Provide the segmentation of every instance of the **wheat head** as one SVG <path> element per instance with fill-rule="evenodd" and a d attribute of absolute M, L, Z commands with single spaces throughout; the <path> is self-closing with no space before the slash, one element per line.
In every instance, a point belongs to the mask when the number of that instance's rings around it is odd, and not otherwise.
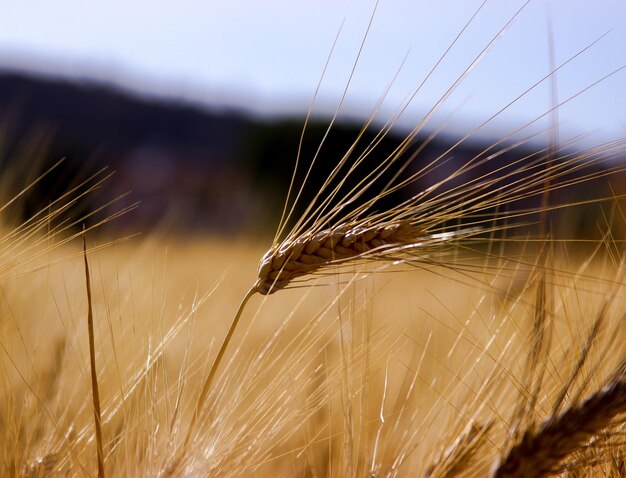
<path fill-rule="evenodd" d="M 404 220 L 372 225 L 355 225 L 343 224 L 311 234 L 307 233 L 271 248 L 261 259 L 258 270 L 258 279 L 254 287 L 256 291 L 264 295 L 273 293 L 287 286 L 292 280 L 332 266 L 337 266 L 356 260 L 388 260 L 400 253 L 405 253 L 409 250 L 419 248 L 424 250 L 433 245 L 440 246 L 442 242 L 448 239 L 470 233 L 472 230 L 435 234 L 426 234 L 423 228 Z"/>

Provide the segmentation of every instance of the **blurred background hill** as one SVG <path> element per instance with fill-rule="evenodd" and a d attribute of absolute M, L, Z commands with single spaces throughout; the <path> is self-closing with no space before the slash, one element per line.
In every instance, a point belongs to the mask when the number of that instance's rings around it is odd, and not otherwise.
<path fill-rule="evenodd" d="M 113 227 L 146 231 L 156 226 L 182 231 L 209 232 L 216 234 L 239 234 L 252 231 L 268 232 L 274 228 L 287 192 L 303 124 L 303 118 L 268 119 L 256 117 L 242 110 L 206 107 L 135 95 L 130 92 L 91 81 L 69 81 L 6 71 L 0 74 L 0 109 L 3 113 L 2 161 L 5 166 L 17 165 L 12 194 L 62 157 L 66 161 L 30 193 L 22 211 L 24 219 L 64 192 L 73 183 L 105 167 L 115 172 L 92 208 L 130 191 L 126 203 L 138 201 L 141 206 L 116 222 Z M 361 125 L 354 122 L 341 122 L 333 128 L 320 153 L 307 196 L 311 196 L 358 135 Z M 465 142 L 446 155 L 449 159 L 441 170 L 403 192 L 404 197 L 417 193 L 481 152 L 493 143 L 483 138 Z M 302 159 L 311 161 L 331 118 L 317 118 L 309 124 L 303 145 Z M 445 153 L 459 138 L 439 133 L 421 153 L 414 169 Z M 406 131 L 393 132 L 382 141 L 371 159 L 373 165 L 400 145 Z M 596 184 L 591 191 L 587 185 L 569 190 L 560 196 L 571 201 L 609 193 Z M 531 155 L 537 147 L 531 144 L 507 151 L 498 158 L 499 163 L 508 163 Z M 585 221 L 595 221 L 592 214 L 569 226 L 578 236 L 594 226 Z M 372 126 L 360 144 L 367 145 L 378 130 Z M 474 178 L 495 166 L 491 165 L 474 170 Z M 426 137 L 426 133 L 414 141 L 413 151 Z"/>

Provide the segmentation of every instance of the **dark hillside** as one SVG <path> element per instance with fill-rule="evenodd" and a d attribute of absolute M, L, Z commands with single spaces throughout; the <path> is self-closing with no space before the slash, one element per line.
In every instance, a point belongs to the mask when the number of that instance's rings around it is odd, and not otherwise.
<path fill-rule="evenodd" d="M 230 233 L 248 229 L 273 228 L 284 199 L 298 146 L 302 119 L 272 122 L 253 119 L 240 112 L 214 110 L 157 99 L 140 98 L 102 85 L 30 77 L 12 72 L 0 73 L 0 120 L 2 124 L 2 162 L 6 177 L 14 177 L 13 194 L 44 167 L 66 157 L 64 165 L 42 183 L 24 204 L 24 216 L 55 198 L 73 182 L 105 166 L 118 172 L 103 191 L 103 201 L 132 190 L 129 201 L 141 201 L 141 206 L 116 224 L 144 230 L 156 224 L 165 224 L 185 229 L 208 230 L 219 233 Z M 321 183 L 357 137 L 358 126 L 342 124 L 334 128 L 321 150 L 305 199 L 316 193 Z M 397 201 L 430 185 L 484 150 L 488 145 L 467 141 L 448 155 L 445 164 L 422 181 L 388 201 Z M 326 129 L 326 122 L 312 122 L 306 136 L 302 156 L 306 162 L 312 158 Z M 398 146 L 403 137 L 388 135 L 364 164 L 364 171 L 374 169 L 379 161 Z M 441 135 L 425 148 L 412 171 L 448 150 L 453 141 Z M 503 164 L 528 155 L 531 149 L 518 148 L 497 158 L 494 164 Z M 598 191 L 590 191 L 588 187 L 569 191 L 567 198 L 580 199 Z M 354 152 L 355 156 L 374 139 L 376 131 L 366 133 Z M 593 229 L 583 217 L 577 217 L 577 232 Z M 487 171 L 479 168 L 456 182 L 466 181 Z M 419 138 L 409 151 L 421 144 Z M 389 204 L 381 203 L 377 206 L 384 209 Z"/>

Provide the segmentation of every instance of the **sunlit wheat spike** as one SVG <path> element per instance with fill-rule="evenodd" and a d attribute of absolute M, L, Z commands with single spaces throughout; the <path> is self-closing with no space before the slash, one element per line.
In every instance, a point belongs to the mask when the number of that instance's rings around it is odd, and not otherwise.
<path fill-rule="evenodd" d="M 293 240 L 289 240 L 269 250 L 260 262 L 255 290 L 262 294 L 271 294 L 285 287 L 295 279 L 321 270 L 328 267 L 341 265 L 349 261 L 359 260 L 395 260 L 397 254 L 405 252 L 409 249 L 425 249 L 432 245 L 436 246 L 449 239 L 471 233 L 471 230 L 436 234 L 428 234 L 420 227 L 406 220 L 372 225 L 362 224 L 344 224 L 311 234 L 305 234 Z"/>
<path fill-rule="evenodd" d="M 546 181 L 551 181 L 548 190 L 557 190 L 614 173 L 622 166 L 607 167 L 597 172 L 593 167 L 608 161 L 621 151 L 622 142 L 615 142 L 596 148 L 574 153 L 563 153 L 553 165 L 547 151 L 540 151 L 516 161 L 495 165 L 492 170 L 455 186 L 448 185 L 481 163 L 496 159 L 499 153 L 493 154 L 486 158 L 475 158 L 448 177 L 433 186 L 415 194 L 391 209 L 380 212 L 371 211 L 380 194 L 342 217 L 339 212 L 350 203 L 351 199 L 342 202 L 331 211 L 330 217 L 317 220 L 304 229 L 297 227 L 281 242 L 276 242 L 261 259 L 258 270 L 258 279 L 253 290 L 262 294 L 270 294 L 287 287 L 296 279 L 353 261 L 366 260 L 391 261 L 418 260 L 432 252 L 441 251 L 444 243 L 471 238 L 504 229 L 519 227 L 532 221 L 534 215 L 551 208 L 558 209 L 567 205 L 561 204 L 521 208 L 513 204 L 517 201 L 538 197 L 546 188 Z M 340 217 L 334 225 L 333 219 L 335 215 Z M 459 222 L 464 225 L 459 229 Z"/>
<path fill-rule="evenodd" d="M 421 232 L 408 222 L 395 222 L 389 224 L 369 227 L 344 224 L 312 234 L 306 234 L 273 248 L 265 254 L 260 263 L 256 290 L 263 294 L 269 294 L 281 289 L 294 279 L 312 273 L 330 265 L 338 265 L 345 261 L 361 257 L 381 255 L 388 251 L 403 245 L 414 243 Z"/>

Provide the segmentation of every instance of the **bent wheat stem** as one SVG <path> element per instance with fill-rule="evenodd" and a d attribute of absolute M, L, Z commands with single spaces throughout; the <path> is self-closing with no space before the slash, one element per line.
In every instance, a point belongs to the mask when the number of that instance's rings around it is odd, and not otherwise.
<path fill-rule="evenodd" d="M 183 445 L 183 454 L 189 443 L 198 419 L 204 405 L 213 381 L 225 352 L 235 330 L 247 302 L 257 290 L 252 287 L 245 295 L 241 302 L 233 320 L 219 350 L 207 377 L 205 380 L 196 404 L 196 407 L 187 431 Z"/>

